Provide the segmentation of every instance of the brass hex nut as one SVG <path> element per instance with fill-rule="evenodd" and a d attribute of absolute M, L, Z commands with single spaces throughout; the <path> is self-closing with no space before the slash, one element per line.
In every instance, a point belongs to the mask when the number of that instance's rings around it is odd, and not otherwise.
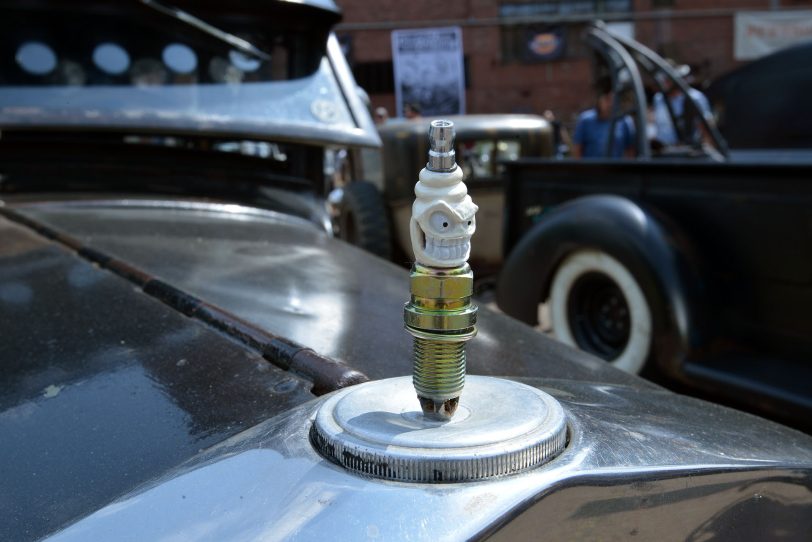
<path fill-rule="evenodd" d="M 408 330 L 417 330 L 443 332 L 466 332 L 474 330 L 477 320 L 477 306 L 472 304 L 462 310 L 454 311 L 425 311 L 407 302 L 404 308 L 404 322 Z"/>
<path fill-rule="evenodd" d="M 472 296 L 473 292 L 473 274 L 469 267 L 465 273 L 426 272 L 422 269 L 414 267 L 410 276 L 411 294 L 416 297 L 431 299 L 460 299 Z"/>

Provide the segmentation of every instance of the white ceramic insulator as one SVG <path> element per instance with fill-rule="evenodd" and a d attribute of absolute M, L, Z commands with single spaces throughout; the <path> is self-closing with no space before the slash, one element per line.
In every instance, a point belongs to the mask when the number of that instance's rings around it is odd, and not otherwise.
<path fill-rule="evenodd" d="M 425 168 L 421 171 L 415 189 L 416 198 L 413 204 L 410 231 L 412 246 L 416 262 L 429 267 L 450 268 L 464 264 L 470 256 L 470 241 L 476 227 L 475 214 L 478 209 L 467 193 L 467 186 L 462 182 L 463 174 L 461 168 L 457 167 L 449 172 L 441 172 L 431 171 Z"/>

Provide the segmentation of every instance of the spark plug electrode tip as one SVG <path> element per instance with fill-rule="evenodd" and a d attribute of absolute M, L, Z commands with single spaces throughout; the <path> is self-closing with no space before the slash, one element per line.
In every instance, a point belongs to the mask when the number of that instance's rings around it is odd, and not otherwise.
<path fill-rule="evenodd" d="M 435 421 L 447 421 L 451 419 L 456 412 L 459 402 L 459 397 L 455 397 L 442 401 L 435 401 L 434 399 L 418 396 L 419 403 L 424 414 L 428 419 Z"/>

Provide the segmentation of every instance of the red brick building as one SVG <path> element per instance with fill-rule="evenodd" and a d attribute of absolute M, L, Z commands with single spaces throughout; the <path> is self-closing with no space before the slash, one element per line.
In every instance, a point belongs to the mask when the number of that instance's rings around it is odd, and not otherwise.
<path fill-rule="evenodd" d="M 691 66 L 698 86 L 730 70 L 739 64 L 734 58 L 734 16 L 737 11 L 812 9 L 812 0 L 719 0 L 712 2 L 697 0 L 558 0 L 529 2 L 525 0 L 376 0 L 338 0 L 345 17 L 337 32 L 348 51 L 348 56 L 358 81 L 369 93 L 374 106 L 385 106 L 391 113 L 396 109 L 392 65 L 391 32 L 399 29 L 453 26 L 462 27 L 466 77 L 466 113 L 539 112 L 552 108 L 563 120 L 571 120 L 578 111 L 591 105 L 593 99 L 591 89 L 593 63 L 591 51 L 579 38 L 586 23 L 600 18 L 610 23 L 623 23 L 636 39 L 664 55 Z M 517 44 L 527 33 L 552 28 L 563 37 L 564 51 L 559 59 L 540 61 L 523 56 Z"/>

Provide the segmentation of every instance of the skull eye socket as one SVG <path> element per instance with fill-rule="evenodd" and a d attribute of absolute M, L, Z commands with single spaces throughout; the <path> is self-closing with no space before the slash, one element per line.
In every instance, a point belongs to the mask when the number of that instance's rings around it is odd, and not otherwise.
<path fill-rule="evenodd" d="M 445 213 L 439 212 L 435 212 L 430 216 L 429 223 L 433 229 L 437 232 L 443 232 L 448 230 L 450 226 L 450 222 L 449 218 Z"/>

